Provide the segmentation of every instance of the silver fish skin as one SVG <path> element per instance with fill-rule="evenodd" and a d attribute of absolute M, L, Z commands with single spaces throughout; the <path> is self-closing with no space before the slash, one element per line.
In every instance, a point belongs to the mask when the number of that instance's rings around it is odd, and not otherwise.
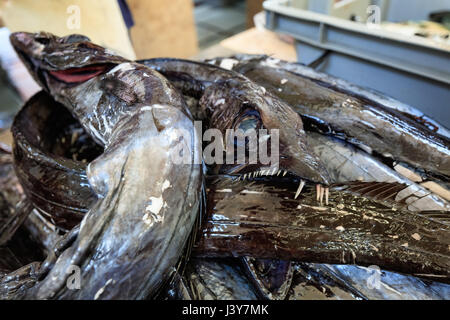
<path fill-rule="evenodd" d="M 192 120 L 182 98 L 166 79 L 153 70 L 113 55 L 107 50 L 93 44 L 84 37 L 74 35 L 62 38 L 45 33 L 16 33 L 11 36 L 12 44 L 33 75 L 50 94 L 72 112 L 89 134 L 105 147 L 104 153 L 89 165 L 87 173 L 90 184 L 100 199 L 83 218 L 77 238 L 61 255 L 44 279 L 28 290 L 25 297 L 32 299 L 142 299 L 153 295 L 174 272 L 183 253 L 198 213 L 202 186 L 201 145 Z M 76 266 L 81 271 L 80 290 L 70 290 L 66 285 L 68 270 Z M 178 158 L 181 152 L 186 157 L 180 162 Z"/>
<path fill-rule="evenodd" d="M 434 132 L 423 125 L 400 112 L 384 106 L 378 101 L 369 100 L 357 94 L 333 88 L 332 84 L 310 78 L 300 73 L 296 73 L 286 67 L 288 63 L 284 62 L 281 67 L 268 58 L 247 60 L 240 64 L 238 60 L 230 65 L 232 69 L 239 72 L 264 87 L 290 105 L 305 119 L 317 126 L 322 127 L 333 134 L 341 135 L 353 143 L 366 146 L 380 154 L 442 176 L 450 176 L 450 139 Z M 215 62 L 222 64 L 219 59 Z"/>
<path fill-rule="evenodd" d="M 345 183 L 351 181 L 374 182 L 395 182 L 407 185 L 405 189 L 396 196 L 396 201 L 400 201 L 409 197 L 407 209 L 411 211 L 437 210 L 440 211 L 450 211 L 450 205 L 448 201 L 433 193 L 418 183 L 415 183 L 398 173 L 369 154 L 356 148 L 350 144 L 338 139 L 312 132 L 308 132 L 307 140 L 313 151 L 321 160 L 324 164 L 332 179 L 336 183 Z"/>
<path fill-rule="evenodd" d="M 436 280 L 442 282 L 448 282 L 448 267 L 450 262 L 448 254 L 449 234 L 449 212 L 436 211 L 416 212 L 405 210 L 406 199 L 400 203 L 395 200 L 397 195 L 405 189 L 405 185 L 396 183 L 362 182 L 349 183 L 333 187 L 330 193 L 328 206 L 317 206 L 310 186 L 295 200 L 291 195 L 295 193 L 297 182 L 279 181 L 275 178 L 259 181 L 236 181 L 227 177 L 216 176 L 212 178 L 209 184 L 208 198 L 209 204 L 207 218 L 201 237 L 194 248 L 194 254 L 198 257 L 218 258 L 248 256 L 263 259 L 276 259 L 323 263 L 370 265 L 377 265 L 382 269 L 406 273 Z"/>

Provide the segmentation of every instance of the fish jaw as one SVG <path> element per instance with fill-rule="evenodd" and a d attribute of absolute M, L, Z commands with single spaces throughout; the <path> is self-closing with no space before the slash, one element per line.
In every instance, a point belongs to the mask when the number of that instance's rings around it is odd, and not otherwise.
<path fill-rule="evenodd" d="M 289 106 L 266 91 L 261 87 L 247 80 L 242 81 L 227 81 L 225 89 L 223 84 L 208 87 L 199 103 L 210 116 L 210 127 L 219 129 L 225 136 L 228 129 L 238 129 L 244 113 L 249 109 L 256 112 L 261 122 L 261 128 L 266 129 L 270 136 L 270 144 L 274 143 L 273 129 L 278 136 L 278 150 L 275 146 L 276 163 L 271 163 L 269 167 L 273 174 L 280 170 L 284 170 L 298 177 L 319 184 L 328 185 L 332 182 L 325 167 L 314 153 L 308 146 L 306 136 L 300 116 Z M 240 172 L 245 173 L 255 171 L 268 170 L 261 164 L 260 167 L 250 166 L 238 166 Z"/>
<path fill-rule="evenodd" d="M 276 167 L 280 170 L 285 170 L 297 176 L 313 182 L 327 185 L 332 183 L 327 171 L 307 145 L 302 120 L 292 108 L 273 95 L 267 92 L 263 87 L 258 85 L 239 73 L 209 64 L 179 59 L 161 58 L 159 59 L 141 60 L 139 62 L 167 76 L 183 94 L 190 96 L 194 93 L 202 110 L 198 113 L 207 115 L 209 127 L 219 129 L 225 136 L 226 130 L 236 128 L 243 112 L 249 108 L 258 112 L 262 123 L 262 128 L 279 130 L 280 146 L 279 163 L 270 165 L 272 171 Z M 253 175 L 263 171 L 267 171 L 267 167 L 261 165 L 256 167 L 252 166 L 240 165 L 231 166 L 229 173 L 234 172 Z"/>
<path fill-rule="evenodd" d="M 285 164 L 281 162 L 283 167 L 288 171 L 297 176 L 301 178 L 306 179 L 317 184 L 321 184 L 328 186 L 332 183 L 331 179 L 326 168 L 310 149 L 306 142 L 306 135 L 303 131 L 302 136 L 304 140 L 297 140 L 303 142 L 289 147 L 290 160 Z"/>
<path fill-rule="evenodd" d="M 11 36 L 12 43 L 32 73 L 52 96 L 69 110 L 92 137 L 105 148 L 105 152 L 90 164 L 87 171 L 88 180 L 99 198 L 82 220 L 78 237 L 61 255 L 47 276 L 27 292 L 29 299 L 42 298 L 117 299 L 144 298 L 153 294 L 174 271 L 183 253 L 197 217 L 202 186 L 201 144 L 192 120 L 181 97 L 161 75 L 141 65 L 134 64 L 87 41 L 84 37 L 76 35 L 60 38 L 46 34 L 17 33 Z M 83 275 L 81 289 L 74 291 L 66 288 L 67 268 L 74 265 L 79 266 Z M 88 68 L 95 75 L 86 78 L 72 69 Z M 116 67 L 98 74 L 98 64 Z"/>
<path fill-rule="evenodd" d="M 68 79 L 68 75 L 59 79 L 62 81 L 56 81 L 57 77 L 51 76 L 52 73 L 87 68 L 94 66 L 98 67 L 103 66 L 105 70 L 109 69 L 113 66 L 128 61 L 128 60 L 116 55 L 111 51 L 90 42 L 89 38 L 81 35 L 71 35 L 64 37 L 58 37 L 50 33 L 44 32 L 37 33 L 19 32 L 15 32 L 10 35 L 10 41 L 13 47 L 33 77 L 40 86 L 48 91 L 55 87 L 53 91 L 63 88 L 69 84 L 73 85 L 86 81 L 86 77 L 76 77 L 72 77 L 73 81 L 64 82 Z"/>
<path fill-rule="evenodd" d="M 140 64 L 134 63 L 115 55 L 107 49 L 98 46 L 92 43 L 85 36 L 73 35 L 61 38 L 47 33 L 30 33 L 20 32 L 11 34 L 11 43 L 38 83 L 57 101 L 64 105 L 80 122 L 84 128 L 98 144 L 105 146 L 108 142 L 113 128 L 120 119 L 129 115 L 136 106 L 149 105 L 163 103 L 184 107 L 184 103 L 181 97 L 177 96 L 168 82 L 158 73 Z"/>
<path fill-rule="evenodd" d="M 263 122 L 268 129 L 279 129 L 279 140 L 280 148 L 279 152 L 280 162 L 280 168 L 285 170 L 299 177 L 318 184 L 329 185 L 332 181 L 325 167 L 317 156 L 308 145 L 306 134 L 303 127 L 303 123 L 301 118 L 291 107 L 264 90 L 262 91 L 263 99 L 259 100 L 258 108 L 262 116 Z"/>

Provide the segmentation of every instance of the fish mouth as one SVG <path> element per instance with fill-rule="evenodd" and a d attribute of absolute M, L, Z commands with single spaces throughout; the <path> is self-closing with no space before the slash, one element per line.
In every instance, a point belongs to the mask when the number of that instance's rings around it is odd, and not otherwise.
<path fill-rule="evenodd" d="M 63 85 L 66 87 L 75 87 L 80 85 L 96 77 L 106 73 L 116 66 L 113 64 L 91 64 L 93 65 L 88 65 L 78 68 L 73 68 L 58 70 L 47 70 L 42 68 L 38 68 L 37 72 L 37 76 L 41 79 L 45 79 L 45 83 L 48 88 L 52 84 L 56 84 Z"/>
<path fill-rule="evenodd" d="M 56 70 L 52 70 L 41 67 L 39 61 L 31 57 L 21 50 L 16 48 L 17 53 L 21 59 L 29 68 L 35 76 L 42 87 L 48 91 L 51 84 L 55 83 L 63 84 L 69 87 L 74 87 L 100 75 L 108 72 L 118 64 L 110 63 L 106 63 L 92 64 L 76 68 L 72 68 Z"/>
<path fill-rule="evenodd" d="M 267 166 L 268 167 L 250 168 L 244 168 L 238 171 L 229 171 L 224 173 L 234 181 L 258 182 L 271 181 L 281 185 L 291 185 L 293 184 L 298 185 L 294 199 L 298 198 L 307 184 L 314 184 L 316 188 L 316 200 L 322 205 L 324 202 L 327 206 L 329 202 L 329 187 L 331 187 L 302 177 L 290 170 L 282 167 L 275 166 L 271 167 Z"/>
<path fill-rule="evenodd" d="M 49 71 L 48 70 L 48 74 L 58 81 L 62 82 L 66 84 L 72 84 L 76 85 L 87 81 L 93 78 L 110 70 L 112 66 L 105 64 L 94 64 L 78 68 L 72 68 L 63 70 Z"/>

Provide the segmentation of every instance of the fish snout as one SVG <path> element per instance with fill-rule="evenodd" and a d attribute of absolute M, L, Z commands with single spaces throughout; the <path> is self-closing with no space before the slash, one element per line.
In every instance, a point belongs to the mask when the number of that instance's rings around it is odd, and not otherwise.
<path fill-rule="evenodd" d="M 322 184 L 320 185 L 328 186 L 332 183 L 329 175 L 327 171 L 320 162 L 312 166 L 301 164 L 296 165 L 289 170 L 294 174 L 300 177 L 308 180 L 317 184 Z"/>
<path fill-rule="evenodd" d="M 10 35 L 10 40 L 13 46 L 25 46 L 31 43 L 33 39 L 33 35 L 31 33 L 23 32 L 15 32 Z"/>
<path fill-rule="evenodd" d="M 35 34 L 26 32 L 15 32 L 10 35 L 10 41 L 15 50 L 27 54 L 31 54 L 39 44 L 40 48 L 44 45 L 38 42 L 37 42 L 35 38 Z"/>
<path fill-rule="evenodd" d="M 291 160 L 286 169 L 301 178 L 308 180 L 317 184 L 328 186 L 332 183 L 331 178 L 327 170 L 323 164 L 317 156 L 313 152 L 306 149 L 302 148 L 302 150 L 292 156 Z"/>

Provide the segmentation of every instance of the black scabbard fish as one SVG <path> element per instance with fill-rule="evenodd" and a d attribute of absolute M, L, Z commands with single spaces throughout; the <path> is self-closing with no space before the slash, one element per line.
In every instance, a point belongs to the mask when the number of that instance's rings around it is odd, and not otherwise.
<path fill-rule="evenodd" d="M 265 55 L 239 54 L 228 58 L 219 58 L 206 60 L 206 62 L 224 67 L 224 68 L 231 69 L 239 63 L 244 63 L 247 61 L 254 61 L 258 60 L 267 62 L 267 65 L 277 68 L 281 68 L 303 76 L 312 80 L 318 81 L 339 92 L 346 93 L 374 103 L 383 105 L 385 107 L 398 111 L 417 122 L 423 124 L 431 130 L 450 139 L 450 131 L 440 123 L 416 108 L 402 102 L 373 89 L 361 86 L 343 79 L 319 71 L 313 68 L 300 63 L 290 62 Z"/>
<path fill-rule="evenodd" d="M 67 240 L 67 249 L 63 250 L 47 275 L 43 274 L 37 283 L 23 294 L 24 298 L 129 299 L 141 299 L 151 296 L 175 270 L 191 233 L 199 209 L 202 183 L 201 144 L 196 133 L 193 121 L 181 96 L 163 76 L 147 67 L 126 60 L 99 46 L 93 44 L 84 36 L 74 35 L 60 38 L 47 33 L 14 33 L 11 37 L 11 42 L 30 72 L 43 88 L 74 115 L 85 129 L 104 149 L 104 153 L 88 165 L 87 174 L 91 186 L 99 198 L 83 219 L 78 232 L 74 232 Z M 72 270 L 79 270 L 79 288 L 73 291 L 65 284 Z"/>
<path fill-rule="evenodd" d="M 347 91 L 343 90 L 344 83 L 334 81 L 330 83 L 326 77 L 314 76 L 315 70 L 263 56 L 257 56 L 254 58 L 244 57 L 243 61 L 226 59 L 215 59 L 210 62 L 224 65 L 231 69 L 239 72 L 260 85 L 292 106 L 302 117 L 303 121 L 312 127 L 326 133 L 335 134 L 346 139 L 355 144 L 366 147 L 382 155 L 440 175 L 450 176 L 450 139 L 431 130 L 426 125 L 414 120 L 403 112 L 383 105 L 387 100 L 381 100 L 377 94 L 360 94 L 350 91 L 356 89 L 352 87 Z"/>
<path fill-rule="evenodd" d="M 291 107 L 270 93 L 264 88 L 238 73 L 208 64 L 192 61 L 177 59 L 162 58 L 139 61 L 139 62 L 158 71 L 168 78 L 184 95 L 199 99 L 200 112 L 194 112 L 208 121 L 209 128 L 219 129 L 225 136 L 228 129 L 240 129 L 244 131 L 251 129 L 279 130 L 279 162 L 274 166 L 265 167 L 260 164 L 250 164 L 227 167 L 228 173 L 241 175 L 244 179 L 259 176 L 271 176 L 289 173 L 300 179 L 296 197 L 300 193 L 305 183 L 304 179 L 308 180 L 317 184 L 317 190 L 321 200 L 328 192 L 328 188 L 324 188 L 320 185 L 328 186 L 332 182 L 326 169 L 317 157 L 310 149 L 306 141 L 306 137 L 301 118 L 297 115 Z"/>
<path fill-rule="evenodd" d="M 441 282 L 450 283 L 450 226 L 448 213 L 443 211 L 411 212 L 407 210 L 408 199 L 397 202 L 396 197 L 407 186 L 396 183 L 350 183 L 340 186 L 333 186 L 329 205 L 325 207 L 317 205 L 309 187 L 296 199 L 293 199 L 296 184 L 288 181 L 280 182 L 277 177 L 257 182 L 241 181 L 237 183 L 226 177 L 218 176 L 210 179 L 208 185 L 208 212 L 201 236 L 193 251 L 194 255 L 205 258 L 218 258 L 248 256 L 263 259 L 339 264 L 355 264 L 363 266 L 377 265 L 382 269 L 405 273 L 420 277 L 426 277 Z"/>

